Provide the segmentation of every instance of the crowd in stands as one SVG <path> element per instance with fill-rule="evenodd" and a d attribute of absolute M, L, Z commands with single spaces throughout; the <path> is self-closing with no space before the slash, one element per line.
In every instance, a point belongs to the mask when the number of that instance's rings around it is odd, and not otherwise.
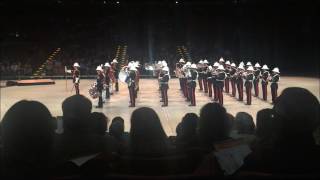
<path fill-rule="evenodd" d="M 319 177 L 320 161 L 319 133 L 319 100 L 307 90 L 302 88 L 287 88 L 281 93 L 272 109 L 261 109 L 257 114 L 255 125 L 251 115 L 244 112 L 237 113 L 235 117 L 227 112 L 226 108 L 217 103 L 208 103 L 201 108 L 199 116 L 193 113 L 186 113 L 176 128 L 176 136 L 167 137 L 158 115 L 153 109 L 146 107 L 137 108 L 131 115 L 131 128 L 129 132 L 124 131 L 124 119 L 116 116 L 108 127 L 110 120 L 105 114 L 97 112 L 91 112 L 92 107 L 91 101 L 82 95 L 76 95 L 66 98 L 62 104 L 63 120 L 56 120 L 45 105 L 36 101 L 22 100 L 13 105 L 6 113 L 1 122 L 1 152 L 0 161 L 1 177 L 43 177 L 66 178 L 89 177 L 143 177 L 147 176 L 178 177 L 197 177 L 201 176 L 232 177 L 278 177 L 296 175 L 303 177 Z"/>

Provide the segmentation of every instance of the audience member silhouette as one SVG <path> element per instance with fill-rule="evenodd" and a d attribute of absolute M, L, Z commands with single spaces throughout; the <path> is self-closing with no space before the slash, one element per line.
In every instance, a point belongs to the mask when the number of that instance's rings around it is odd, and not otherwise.
<path fill-rule="evenodd" d="M 251 115 L 245 112 L 238 112 L 236 115 L 233 126 L 234 126 L 233 130 L 230 136 L 235 139 L 240 139 L 245 143 L 249 145 L 250 145 L 254 142 L 255 138 L 255 134 L 254 136 L 255 130 L 255 125 L 253 119 Z"/>
<path fill-rule="evenodd" d="M 50 112 L 41 102 L 22 100 L 11 106 L 4 116 L 1 123 L 3 143 L 2 155 L 3 159 L 3 175 L 10 177 L 21 177 L 44 176 L 50 174 L 50 168 L 52 165 L 52 150 L 54 139 L 54 123 Z"/>
<path fill-rule="evenodd" d="M 99 112 L 92 112 L 90 116 L 90 120 L 92 128 L 92 132 L 98 134 L 96 135 L 105 136 L 106 134 L 106 133 L 108 125 L 108 119 L 103 113 Z"/>
<path fill-rule="evenodd" d="M 159 117 L 153 109 L 147 107 L 143 107 L 135 110 L 132 114 L 131 118 L 130 141 L 130 153 L 137 156 L 162 156 L 167 154 L 169 149 L 168 144 L 167 136 L 162 127 Z"/>
<path fill-rule="evenodd" d="M 198 116 L 194 113 L 187 113 L 179 124 L 177 129 L 176 144 L 177 148 L 181 150 L 182 150 L 189 147 L 194 147 L 196 144 L 197 146 L 197 135 L 196 133 L 198 120 Z"/>
<path fill-rule="evenodd" d="M 119 144 L 121 153 L 124 153 L 127 149 L 128 148 L 129 134 L 126 132 L 124 132 L 124 120 L 123 118 L 118 116 L 118 117 L 113 118 L 113 119 L 109 128 L 109 135 L 115 138 Z"/>

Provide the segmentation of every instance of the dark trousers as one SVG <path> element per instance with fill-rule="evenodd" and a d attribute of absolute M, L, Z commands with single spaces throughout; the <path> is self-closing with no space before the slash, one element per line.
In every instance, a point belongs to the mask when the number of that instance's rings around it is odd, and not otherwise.
<path fill-rule="evenodd" d="M 202 78 L 198 78 L 198 81 L 200 90 L 203 90 L 203 83 Z"/>
<path fill-rule="evenodd" d="M 275 101 L 277 97 L 278 84 L 276 83 L 271 83 L 271 87 L 270 85 L 271 89 L 272 101 L 272 103 L 275 103 Z"/>
<path fill-rule="evenodd" d="M 243 81 L 242 80 L 238 82 L 237 82 L 238 96 L 240 97 L 238 97 L 240 101 L 243 101 Z"/>
<path fill-rule="evenodd" d="M 227 77 L 225 80 L 225 89 L 226 93 L 229 93 L 229 79 Z"/>
<path fill-rule="evenodd" d="M 182 78 L 179 78 L 180 90 L 183 90 L 183 85 L 182 82 L 183 84 Z"/>
<path fill-rule="evenodd" d="M 118 80 L 116 80 L 115 87 L 115 91 L 117 91 L 118 93 L 119 89 L 119 85 Z"/>
<path fill-rule="evenodd" d="M 106 99 L 110 99 L 110 93 L 109 86 L 107 84 L 106 91 Z"/>
<path fill-rule="evenodd" d="M 208 80 L 208 94 L 209 92 L 208 96 L 211 97 L 212 97 L 212 81 L 210 80 Z"/>
<path fill-rule="evenodd" d="M 188 98 L 188 93 L 187 80 L 185 79 L 181 79 L 183 80 L 182 85 L 183 83 L 183 93 L 186 98 Z"/>
<path fill-rule="evenodd" d="M 259 80 L 255 80 L 253 81 L 255 96 L 258 97 L 259 95 Z"/>
<path fill-rule="evenodd" d="M 168 93 L 167 95 L 168 88 L 166 87 L 162 87 L 161 89 L 161 93 L 163 104 L 164 106 L 168 106 Z"/>
<path fill-rule="evenodd" d="M 232 96 L 235 97 L 236 93 L 236 91 L 235 80 L 231 80 Z"/>
<path fill-rule="evenodd" d="M 214 97 L 214 101 L 217 101 L 218 99 L 218 94 L 217 87 L 216 83 L 213 83 L 213 87 Z"/>
<path fill-rule="evenodd" d="M 262 85 L 262 86 L 263 100 L 267 101 L 267 85 L 269 84 L 265 83 L 260 84 Z"/>
<path fill-rule="evenodd" d="M 217 95 L 219 103 L 219 104 L 223 105 L 223 85 L 221 86 L 217 86 Z"/>
<path fill-rule="evenodd" d="M 135 86 L 131 86 L 127 89 L 129 89 L 130 101 L 131 105 L 130 106 L 134 107 L 135 105 Z"/>
<path fill-rule="evenodd" d="M 191 103 L 192 106 L 196 106 L 195 90 L 195 87 L 189 87 L 189 96 Z"/>
<path fill-rule="evenodd" d="M 208 93 L 208 86 L 207 79 L 205 78 L 203 78 L 204 92 L 207 93 Z"/>
<path fill-rule="evenodd" d="M 98 103 L 98 107 L 102 107 L 103 106 L 102 93 L 102 89 L 98 89 L 99 95 Z"/>
<path fill-rule="evenodd" d="M 79 83 L 74 83 L 75 90 L 77 95 L 79 95 Z"/>
<path fill-rule="evenodd" d="M 247 105 L 251 105 L 251 95 L 252 87 L 252 83 L 248 82 L 246 84 L 245 82 L 246 91 L 247 101 Z"/>

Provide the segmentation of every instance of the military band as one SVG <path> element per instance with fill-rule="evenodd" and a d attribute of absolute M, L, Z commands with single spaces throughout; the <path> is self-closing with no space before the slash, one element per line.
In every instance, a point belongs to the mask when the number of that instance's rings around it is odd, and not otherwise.
<path fill-rule="evenodd" d="M 240 62 L 238 66 L 233 62 L 227 61 L 225 63 L 223 58 L 219 58 L 219 62 L 216 62 L 211 66 L 207 60 L 201 60 L 196 64 L 189 62 L 185 63 L 184 59 L 180 59 L 176 64 L 174 72 L 179 79 L 179 87 L 188 102 L 190 102 L 189 106 L 196 106 L 196 97 L 195 92 L 198 81 L 200 90 L 208 93 L 208 97 L 223 105 L 224 101 L 224 91 L 232 97 L 237 97 L 238 101 L 243 101 L 243 88 L 245 88 L 246 98 L 246 105 L 252 105 L 252 91 L 254 91 L 254 96 L 259 98 L 259 84 L 261 78 L 262 96 L 263 101 L 267 101 L 267 90 L 269 82 L 271 91 L 272 103 L 274 103 L 277 97 L 278 83 L 280 79 L 280 72 L 278 67 L 274 68 L 270 76 L 268 65 L 263 65 L 262 68 L 258 62 L 253 67 L 250 61 L 246 63 Z M 110 65 L 108 62 L 103 65 L 97 66 L 96 70 L 97 72 L 96 87 L 97 91 L 98 103 L 97 108 L 102 108 L 103 104 L 102 94 L 104 89 L 106 90 L 105 95 L 106 99 L 109 99 L 112 91 L 111 87 L 115 84 L 116 91 L 120 89 L 117 84 L 119 76 L 118 74 L 124 70 L 126 74 L 125 80 L 121 80 L 122 82 L 126 82 L 128 86 L 130 102 L 129 107 L 135 107 L 136 103 L 137 93 L 139 89 L 139 61 L 130 61 L 127 66 L 124 66 L 121 70 L 117 70 L 117 61 L 113 60 Z M 156 64 L 160 67 L 152 70 L 157 71 L 161 101 L 163 102 L 162 107 L 168 106 L 168 94 L 170 75 L 169 68 L 166 61 L 164 60 Z M 73 63 L 74 70 L 66 70 L 66 72 L 71 72 L 73 75 L 73 82 L 77 94 L 79 94 L 79 90 L 80 72 L 78 68 L 80 67 L 78 63 Z M 231 83 L 231 90 L 229 86 Z"/>

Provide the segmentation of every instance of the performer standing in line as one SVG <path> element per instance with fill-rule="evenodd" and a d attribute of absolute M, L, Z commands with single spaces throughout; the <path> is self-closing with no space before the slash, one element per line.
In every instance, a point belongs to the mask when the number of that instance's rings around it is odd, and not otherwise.
<path fill-rule="evenodd" d="M 102 93 L 104 81 L 103 68 L 102 70 L 101 66 L 99 66 L 96 68 L 97 74 L 97 89 L 99 93 L 98 106 L 95 107 L 97 108 L 102 108 L 103 106 Z"/>
<path fill-rule="evenodd" d="M 246 66 L 245 71 L 248 67 L 252 66 L 251 62 L 249 60 L 246 64 Z"/>
<path fill-rule="evenodd" d="M 203 80 L 202 78 L 203 82 L 204 92 L 207 93 L 208 93 L 208 86 L 207 77 L 207 73 L 206 73 L 207 71 L 209 62 L 205 59 L 203 62 L 203 70 L 202 68 L 203 74 Z"/>
<path fill-rule="evenodd" d="M 188 78 L 191 77 L 190 70 L 191 64 L 192 63 L 188 61 L 184 66 L 183 68 L 184 78 L 184 94 L 186 98 L 186 101 L 190 101 L 188 81 Z"/>
<path fill-rule="evenodd" d="M 106 91 L 106 100 L 110 99 L 110 89 L 111 79 L 110 74 L 111 76 L 110 72 L 111 74 L 110 69 L 110 65 L 107 61 L 104 66 L 105 67 L 104 72 L 105 77 Z"/>
<path fill-rule="evenodd" d="M 204 66 L 203 60 L 200 60 L 197 65 L 198 77 L 198 81 L 199 87 L 200 89 L 198 90 L 203 91 L 203 78 L 204 70 L 203 66 Z"/>
<path fill-rule="evenodd" d="M 196 81 L 198 77 L 196 76 L 198 76 L 198 72 L 196 71 L 197 67 L 196 64 L 192 64 L 190 68 L 190 76 L 188 76 L 188 83 L 189 91 L 188 95 L 189 93 L 189 98 L 191 102 L 192 103 L 188 106 L 196 106 L 195 87 L 196 89 Z"/>
<path fill-rule="evenodd" d="M 218 75 L 217 68 L 219 67 L 219 63 L 217 62 L 215 62 L 213 66 L 212 75 L 212 80 L 213 88 L 214 96 L 213 101 L 218 101 L 218 97 L 217 84 L 217 73 Z"/>
<path fill-rule="evenodd" d="M 208 86 L 208 91 L 209 95 L 207 96 L 212 97 L 212 88 L 213 84 L 212 86 L 213 81 L 212 76 L 212 71 L 213 69 L 211 65 L 209 66 L 208 67 L 206 74 Z"/>
<path fill-rule="evenodd" d="M 261 67 L 259 63 L 256 63 L 254 67 L 254 73 L 253 71 L 254 75 L 254 79 L 253 82 L 255 94 L 255 97 L 258 97 L 259 95 L 259 82 L 261 75 L 260 67 L 261 69 Z"/>
<path fill-rule="evenodd" d="M 245 74 L 245 81 L 246 93 L 247 101 L 247 105 L 251 105 L 251 97 L 252 85 L 254 77 L 253 71 L 254 71 L 253 67 L 251 66 L 250 65 L 247 69 L 246 73 Z"/>
<path fill-rule="evenodd" d="M 115 91 L 118 92 L 119 90 L 119 84 L 118 80 L 119 76 L 119 72 L 118 61 L 116 59 L 113 59 L 112 63 L 111 61 L 111 71 L 112 69 L 115 85 Z"/>
<path fill-rule="evenodd" d="M 67 70 L 66 66 L 65 69 L 65 73 L 72 73 L 73 82 L 75 90 L 77 95 L 80 94 L 79 88 L 80 80 L 80 69 L 79 71 L 80 66 L 76 61 L 73 65 L 73 70 Z"/>
<path fill-rule="evenodd" d="M 236 85 L 235 87 L 236 81 L 236 75 L 235 77 L 236 69 L 236 65 L 235 63 L 231 63 L 230 74 L 231 86 L 232 90 L 231 88 L 232 93 L 231 93 L 233 98 L 234 97 L 236 96 Z"/>
<path fill-rule="evenodd" d="M 135 90 L 135 98 L 137 98 L 137 96 L 139 89 L 140 72 L 140 65 L 139 61 L 136 61 L 133 63 L 136 69 L 135 73 L 136 71 L 135 87 L 136 85 Z"/>
<path fill-rule="evenodd" d="M 179 78 L 180 90 L 183 90 L 184 86 L 183 88 L 183 79 L 182 81 L 183 77 L 182 68 L 184 64 L 184 60 L 181 58 L 177 64 L 176 62 L 176 67 L 175 71 L 176 77 L 177 77 Z"/>
<path fill-rule="evenodd" d="M 169 73 L 169 69 L 168 67 L 164 67 L 162 70 L 161 75 L 162 73 L 160 80 L 162 101 L 163 103 L 162 107 L 168 106 L 168 96 L 167 92 L 169 88 L 168 84 L 169 82 L 170 77 Z"/>
<path fill-rule="evenodd" d="M 225 71 L 226 75 L 225 82 L 225 92 L 228 93 L 229 93 L 229 87 L 230 73 L 231 70 L 230 65 L 230 61 L 226 61 L 225 66 Z"/>
<path fill-rule="evenodd" d="M 238 99 L 239 101 L 243 101 L 243 76 L 244 68 L 242 64 L 240 64 L 237 70 L 236 75 L 236 82 L 238 93 L 238 97 L 239 95 Z"/>
<path fill-rule="evenodd" d="M 219 60 L 219 64 L 225 66 L 225 62 L 222 56 Z"/>
<path fill-rule="evenodd" d="M 275 67 L 272 71 L 271 86 L 269 87 L 271 87 L 272 103 L 274 104 L 277 97 L 278 83 L 278 82 L 280 79 L 280 73 L 279 68 Z"/>
<path fill-rule="evenodd" d="M 226 73 L 224 72 L 225 70 L 223 66 L 224 65 L 219 65 L 219 67 L 217 69 L 217 76 L 216 80 L 217 86 L 217 90 L 218 100 L 221 105 L 223 105 L 223 92 L 224 82 L 226 77 Z"/>
<path fill-rule="evenodd" d="M 268 70 L 270 69 L 266 66 L 268 65 L 263 65 L 262 70 L 262 79 L 261 83 L 263 96 L 263 100 L 267 101 L 267 87 L 269 79 L 270 74 Z"/>
<path fill-rule="evenodd" d="M 128 75 L 126 81 L 128 85 L 129 92 L 130 98 L 130 103 L 129 107 L 135 107 L 135 87 L 136 71 L 137 69 L 136 68 L 132 63 L 129 67 L 129 70 Z"/>

